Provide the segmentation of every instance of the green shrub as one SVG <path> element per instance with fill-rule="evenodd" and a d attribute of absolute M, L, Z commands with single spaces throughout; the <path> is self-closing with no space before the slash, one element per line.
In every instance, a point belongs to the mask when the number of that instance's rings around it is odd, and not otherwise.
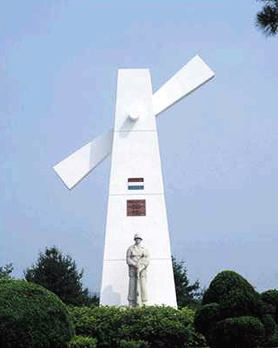
<path fill-rule="evenodd" d="M 268 290 L 262 293 L 261 294 L 261 298 L 264 302 L 272 304 L 274 306 L 278 306 L 278 290 L 274 289 L 270 289 L 272 290 Z"/>
<path fill-rule="evenodd" d="M 218 322 L 214 330 L 213 338 L 208 341 L 210 348 L 250 348 L 254 348 L 263 342 L 265 334 L 265 330 L 263 324 L 256 318 L 248 316 L 241 316 L 243 317 L 229 318 L 222 321 Z"/>
<path fill-rule="evenodd" d="M 194 319 L 194 324 L 196 328 L 196 330 L 206 336 L 221 318 L 220 305 L 217 303 L 213 303 L 205 305 L 204 306 L 197 310 Z"/>
<path fill-rule="evenodd" d="M 186 347 L 206 347 L 207 345 L 207 343 L 204 335 L 198 332 L 197 331 L 193 323 L 192 324 L 188 324 L 190 325 L 186 328 L 187 333 L 186 342 Z"/>
<path fill-rule="evenodd" d="M 74 336 L 70 342 L 69 348 L 96 348 L 97 346 L 97 339 L 89 337 L 79 336 Z"/>
<path fill-rule="evenodd" d="M 117 334 L 121 316 L 120 311 L 117 307 L 106 307 L 102 306 L 100 307 L 91 308 L 87 307 L 69 307 L 70 312 L 72 313 L 76 332 L 77 335 L 79 335 L 97 338 L 99 347 L 103 347 L 116 346 L 118 339 Z"/>
<path fill-rule="evenodd" d="M 256 304 L 260 297 L 258 293 L 254 289 L 242 276 L 237 273 L 233 271 L 228 270 L 220 273 L 214 278 L 209 287 L 205 292 L 204 295 L 202 304 L 218 303 L 220 306 L 222 319 L 233 317 L 251 315 L 251 316 L 255 313 Z"/>
<path fill-rule="evenodd" d="M 277 348 L 278 346 L 278 329 L 276 329 L 270 339 L 266 342 L 265 343 L 263 346 L 266 347 L 273 347 Z"/>
<path fill-rule="evenodd" d="M 38 285 L 21 280 L 5 279 L 0 281 L 0 346 L 7 348 L 49 348 L 60 348 L 67 347 L 67 345 L 73 335 L 73 326 L 72 319 L 66 307 L 58 297 L 49 291 Z"/>
<path fill-rule="evenodd" d="M 90 336 L 98 339 L 98 347 L 116 347 L 121 343 L 135 341 L 136 345 L 141 339 L 146 343 L 148 347 L 181 347 L 190 341 L 202 341 L 192 326 L 193 314 L 191 310 L 183 309 L 182 311 L 167 307 L 153 306 L 138 308 L 101 306 L 93 308 L 79 307 L 69 308 L 73 315 L 76 332 L 77 335 Z"/>
<path fill-rule="evenodd" d="M 254 308 L 254 316 L 259 318 L 260 319 L 262 318 L 266 315 L 272 315 L 274 318 L 275 312 L 275 307 L 272 305 L 261 300 L 259 300 L 255 303 Z"/>
<path fill-rule="evenodd" d="M 180 309 L 180 311 L 183 317 L 187 319 L 188 323 L 192 323 L 194 322 L 194 318 L 196 310 L 194 310 L 188 307 L 184 307 Z"/>
<path fill-rule="evenodd" d="M 277 325 L 275 321 L 273 316 L 268 314 L 261 318 L 261 322 L 262 322 L 265 328 L 265 340 L 266 346 L 268 346 L 267 342 L 272 340 L 272 337 L 274 333 L 277 329 Z"/>
<path fill-rule="evenodd" d="M 141 340 L 136 341 L 134 340 L 127 340 L 123 339 L 119 341 L 118 347 L 121 348 L 146 348 L 147 346 L 146 342 L 145 342 Z"/>
<path fill-rule="evenodd" d="M 278 290 L 274 289 L 270 290 L 268 290 L 262 293 L 261 296 L 261 300 L 266 303 L 274 307 L 274 311 L 276 324 L 278 324 Z"/>
<path fill-rule="evenodd" d="M 254 289 L 242 276 L 233 271 L 224 271 L 216 275 L 212 281 L 208 289 L 205 291 L 202 303 L 202 307 L 195 313 L 194 323 L 197 331 L 205 335 L 207 341 L 211 348 L 221 346 L 227 348 L 229 340 L 231 343 L 231 347 L 250 347 L 256 344 L 256 342 L 271 346 L 276 342 L 277 321 L 278 295 L 278 290 L 270 290 L 260 295 Z M 245 342 L 250 341 L 249 345 Z M 242 340 L 239 339 L 242 335 Z"/>

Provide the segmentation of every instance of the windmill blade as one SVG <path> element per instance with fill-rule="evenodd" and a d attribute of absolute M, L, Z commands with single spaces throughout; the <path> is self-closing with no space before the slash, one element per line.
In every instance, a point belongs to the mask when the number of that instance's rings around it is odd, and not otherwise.
<path fill-rule="evenodd" d="M 214 77 L 215 74 L 201 58 L 197 55 L 192 59 L 182 68 L 169 80 L 156 92 L 153 95 L 153 111 L 156 116 L 181 99 Z"/>
<path fill-rule="evenodd" d="M 102 135 L 94 139 L 90 142 L 53 167 L 56 172 L 68 188 L 71 189 L 89 173 L 93 169 L 111 153 L 113 136 L 113 130 L 108 133 L 102 134 Z"/>
<path fill-rule="evenodd" d="M 182 98 L 198 88 L 216 75 L 198 55 L 197 55 L 181 69 L 156 92 L 153 95 L 153 111 L 156 116 L 178 101 Z M 112 152 L 113 129 L 109 133 L 103 134 L 90 142 L 56 165 L 53 168 L 68 188 L 71 189 L 87 175 Z"/>

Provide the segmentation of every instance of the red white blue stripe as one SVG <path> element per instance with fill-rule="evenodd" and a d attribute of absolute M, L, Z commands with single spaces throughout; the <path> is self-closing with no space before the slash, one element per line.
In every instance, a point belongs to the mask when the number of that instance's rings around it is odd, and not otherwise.
<path fill-rule="evenodd" d="M 128 190 L 143 190 L 144 188 L 144 178 L 128 178 Z"/>

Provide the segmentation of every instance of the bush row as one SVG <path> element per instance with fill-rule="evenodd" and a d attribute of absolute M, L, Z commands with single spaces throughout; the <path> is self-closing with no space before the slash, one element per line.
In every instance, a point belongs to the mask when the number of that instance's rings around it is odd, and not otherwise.
<path fill-rule="evenodd" d="M 53 293 L 38 285 L 23 280 L 4 279 L 0 281 L 0 347 L 11 348 L 102 348 L 106 347 L 137 348 L 168 347 L 205 346 L 204 337 L 197 333 L 193 327 L 194 311 L 188 308 L 177 310 L 171 307 L 155 306 L 138 308 L 101 306 L 92 308 L 67 306 Z"/>
<path fill-rule="evenodd" d="M 241 276 L 233 271 L 223 271 L 214 278 L 209 287 L 204 294 L 203 300 L 201 308 L 197 310 L 194 320 L 195 326 L 198 332 L 202 333 L 206 338 L 210 348 L 234 347 L 241 348 L 253 348 L 259 345 L 267 347 L 278 347 L 278 290 L 270 290 L 260 294 Z"/>
<path fill-rule="evenodd" d="M 210 348 L 253 348 L 259 345 L 267 347 L 278 347 L 278 290 L 270 290 L 260 294 L 243 278 L 235 272 L 225 271 L 216 276 L 205 293 L 202 306 L 196 313 L 187 307 L 177 310 L 171 307 L 159 306 L 153 306 L 137 308 L 103 306 L 95 308 L 66 306 L 57 296 L 40 286 L 20 280 L 8 279 L 0 279 L 0 346 L 7 348 L 96 348 L 114 347 L 127 348 L 158 348 L 202 347 L 206 346 L 205 335 Z"/>
<path fill-rule="evenodd" d="M 97 346 L 97 340 L 93 338 L 80 336 L 74 336 L 70 342 L 69 347 L 70 348 L 96 348 Z"/>
<path fill-rule="evenodd" d="M 167 347 L 178 348 L 188 346 L 202 347 L 206 345 L 203 336 L 196 332 L 193 325 L 194 315 L 194 311 L 187 308 L 180 310 L 173 309 L 172 307 L 154 306 L 137 308 L 101 306 L 93 308 L 83 307 L 71 307 L 70 311 L 73 316 L 76 334 L 97 339 L 97 347 L 101 348 L 108 347 L 147 347 L 151 348 L 162 347 Z"/>

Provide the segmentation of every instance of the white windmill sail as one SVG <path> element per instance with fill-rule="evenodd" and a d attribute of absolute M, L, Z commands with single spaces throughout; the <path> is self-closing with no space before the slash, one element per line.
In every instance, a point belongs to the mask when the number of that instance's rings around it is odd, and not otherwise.
<path fill-rule="evenodd" d="M 101 135 L 93 140 L 87 144 L 53 167 L 56 172 L 68 188 L 71 189 L 81 180 L 93 169 L 109 155 L 111 151 L 112 145 L 113 135 L 113 131 L 109 132 Z"/>
<path fill-rule="evenodd" d="M 153 98 L 153 109 L 156 116 L 201 86 L 212 78 L 213 78 L 215 74 L 201 58 L 197 55 L 192 59 L 161 87 L 158 91 L 154 93 Z"/>
<path fill-rule="evenodd" d="M 154 93 L 152 98 L 153 106 L 153 111 L 156 116 L 184 97 L 192 92 L 214 77 L 215 74 L 201 58 L 197 55 L 196 55 L 155 93 Z M 112 147 L 112 141 L 113 131 L 99 136 L 86 145 L 79 149 L 71 155 L 54 166 L 54 169 L 59 176 L 68 188 L 71 189 L 111 153 Z"/>

